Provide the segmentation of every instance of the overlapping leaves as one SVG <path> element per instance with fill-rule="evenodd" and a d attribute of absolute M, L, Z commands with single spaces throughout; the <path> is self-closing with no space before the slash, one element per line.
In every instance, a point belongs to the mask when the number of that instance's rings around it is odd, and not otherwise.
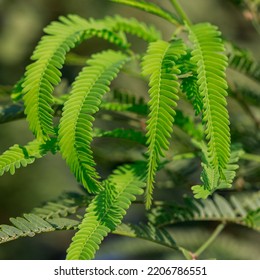
<path fill-rule="evenodd" d="M 68 249 L 67 259 L 92 259 L 98 249 L 101 242 L 108 233 L 116 229 L 116 226 L 120 224 L 124 215 L 131 204 L 131 202 L 135 200 L 137 195 L 141 195 L 143 192 L 144 181 L 143 174 L 139 174 L 141 170 L 139 165 L 135 166 L 128 166 L 130 165 L 119 168 L 107 180 L 103 182 L 104 188 L 93 200 L 87 208 L 86 213 L 79 227 L 79 230 L 73 238 L 69 248 Z"/>

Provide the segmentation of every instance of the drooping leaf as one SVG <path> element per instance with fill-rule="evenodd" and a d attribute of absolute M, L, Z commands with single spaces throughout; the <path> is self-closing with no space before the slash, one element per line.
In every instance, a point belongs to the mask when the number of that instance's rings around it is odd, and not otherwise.
<path fill-rule="evenodd" d="M 95 164 L 92 153 L 91 144 L 93 138 L 92 131 L 92 124 L 94 120 L 93 116 L 99 109 L 103 95 L 109 91 L 109 86 L 111 82 L 117 75 L 120 69 L 129 58 L 120 52 L 116 52 L 111 50 L 94 55 L 88 62 L 88 66 L 83 69 L 72 86 L 71 95 L 64 105 L 62 117 L 60 121 L 59 132 L 59 138 L 60 150 L 63 157 L 79 182 L 81 182 L 89 192 L 97 192 L 101 187 L 98 181 L 99 176 L 95 169 Z"/>
<path fill-rule="evenodd" d="M 30 128 L 38 139 L 47 140 L 54 133 L 52 117 L 53 113 L 52 105 L 54 102 L 52 94 L 54 87 L 60 82 L 61 76 L 61 69 L 64 63 L 66 53 L 84 40 L 96 36 L 100 37 L 120 46 L 126 47 L 127 43 L 124 36 L 123 37 L 115 33 L 107 27 L 105 21 L 86 20 L 76 15 L 71 15 L 67 17 L 60 17 L 58 22 L 53 22 L 48 26 L 44 30 L 46 34 L 41 40 L 37 46 L 31 58 L 34 62 L 27 67 L 23 85 L 23 97 L 25 105 L 25 113 L 30 124 Z"/>
<path fill-rule="evenodd" d="M 177 40 L 169 43 L 164 41 L 159 41 L 150 43 L 147 53 L 144 57 L 142 65 L 144 75 L 150 76 L 149 87 L 150 100 L 148 104 L 150 109 L 150 111 L 147 123 L 148 153 L 149 157 L 148 162 L 146 198 L 146 205 L 148 209 L 151 205 L 153 188 L 155 174 L 161 157 L 165 157 L 165 151 L 167 151 L 169 146 L 169 139 L 171 135 L 175 112 L 173 108 L 177 105 L 179 85 L 177 80 L 177 76 L 180 72 L 176 66 L 175 68 L 175 63 L 180 57 L 180 56 L 185 54 L 185 46 L 181 40 Z"/>
<path fill-rule="evenodd" d="M 203 102 L 203 121 L 206 127 L 205 134 L 208 141 L 208 152 L 209 164 L 222 175 L 223 170 L 225 169 L 230 157 L 230 142 L 229 119 L 228 112 L 226 107 L 227 103 L 226 99 L 227 93 L 226 70 L 227 64 L 227 58 L 224 54 L 224 43 L 220 36 L 220 33 L 216 27 L 208 23 L 202 23 L 187 28 L 189 29 L 190 39 L 194 46 L 192 53 L 192 60 L 197 66 L 197 78 L 199 89 Z"/>

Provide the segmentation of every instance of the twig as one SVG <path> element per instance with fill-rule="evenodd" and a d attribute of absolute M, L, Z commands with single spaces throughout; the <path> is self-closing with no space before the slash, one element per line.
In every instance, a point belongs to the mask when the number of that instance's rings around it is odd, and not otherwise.
<path fill-rule="evenodd" d="M 220 224 L 219 224 L 212 234 L 206 241 L 206 242 L 202 244 L 194 254 L 197 259 L 210 245 L 211 245 L 224 229 L 226 225 L 226 223 L 224 222 Z"/>

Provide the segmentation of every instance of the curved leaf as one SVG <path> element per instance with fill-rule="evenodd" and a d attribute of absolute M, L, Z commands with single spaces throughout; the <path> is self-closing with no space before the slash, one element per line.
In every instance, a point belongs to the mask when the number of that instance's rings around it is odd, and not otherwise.
<path fill-rule="evenodd" d="M 159 41 L 150 43 L 147 53 L 144 57 L 142 62 L 143 74 L 150 76 L 149 87 L 150 87 L 149 92 L 151 98 L 148 104 L 150 111 L 147 123 L 147 139 L 149 157 L 148 162 L 146 200 L 146 205 L 148 209 L 151 206 L 154 178 L 161 156 L 164 157 L 165 153 L 169 146 L 169 139 L 171 135 L 175 112 L 173 108 L 177 105 L 179 85 L 177 80 L 177 76 L 180 72 L 176 66 L 175 68 L 175 63 L 180 57 L 180 56 L 185 54 L 185 46 L 181 40 L 177 40 L 169 43 L 164 41 Z"/>
<path fill-rule="evenodd" d="M 103 95 L 109 91 L 109 86 L 111 82 L 117 75 L 120 69 L 129 58 L 124 54 L 110 50 L 94 55 L 88 62 L 89 66 L 85 67 L 81 72 L 72 86 L 71 95 L 64 105 L 62 117 L 60 121 L 59 132 L 59 138 L 60 150 L 63 157 L 79 182 L 81 182 L 89 192 L 97 192 L 101 187 L 98 181 L 99 176 L 94 168 L 95 164 L 90 146 L 93 138 L 92 131 L 92 124 L 94 120 L 93 116 L 99 109 Z"/>
<path fill-rule="evenodd" d="M 1 155 L 0 156 L 0 176 L 4 174 L 5 172 L 9 172 L 13 175 L 15 172 L 15 170 L 21 167 L 25 167 L 29 164 L 32 164 L 35 160 L 35 159 L 43 157 L 48 151 L 53 151 L 53 153 L 56 149 L 56 139 L 53 139 L 45 143 L 40 142 L 36 139 L 28 143 L 27 145 L 23 146 L 15 144 L 15 145 L 11 147 Z"/>
<path fill-rule="evenodd" d="M 34 62 L 27 67 L 23 85 L 23 89 L 25 108 L 25 113 L 30 124 L 30 128 L 38 139 L 48 140 L 50 135 L 54 134 L 53 123 L 52 119 L 53 111 L 51 106 L 54 102 L 52 94 L 54 87 L 60 82 L 61 72 L 60 70 L 63 66 L 66 53 L 84 40 L 96 36 L 103 38 L 113 43 L 126 47 L 125 37 L 116 34 L 106 26 L 106 21 L 98 21 L 92 20 L 88 21 L 76 15 L 71 15 L 67 17 L 60 17 L 58 22 L 53 22 L 43 30 L 48 34 L 43 36 L 35 50 L 31 58 Z"/>
<path fill-rule="evenodd" d="M 119 31 L 128 33 L 136 36 L 143 39 L 148 42 L 152 42 L 157 40 L 161 38 L 161 34 L 160 33 L 156 28 L 152 26 L 148 26 L 148 25 L 142 22 L 141 22 L 134 18 L 125 18 L 118 15 L 111 17 L 107 17 L 104 19 L 107 23 L 111 25 L 111 28 L 115 31 Z"/>
<path fill-rule="evenodd" d="M 251 194 L 253 193 L 236 194 L 232 195 L 227 198 L 216 194 L 211 198 L 204 200 L 199 200 L 189 197 L 185 198 L 182 204 L 170 203 L 160 205 L 152 209 L 151 213 L 149 215 L 149 219 L 155 226 L 160 227 L 183 222 L 184 223 L 190 221 L 214 221 L 232 223 L 246 226 L 255 230 L 260 231 L 259 221 L 260 203 L 260 193 L 258 192 Z"/>
<path fill-rule="evenodd" d="M 225 72 L 227 65 L 227 58 L 224 54 L 224 45 L 217 27 L 207 23 L 195 25 L 189 28 L 190 35 L 190 39 L 194 44 L 194 48 L 192 52 L 192 60 L 197 66 L 198 84 L 200 93 L 203 100 L 203 121 L 206 126 L 205 134 L 208 141 L 208 152 L 209 162 L 215 170 L 219 170 L 220 174 L 225 169 L 230 157 L 230 142 L 229 119 L 228 112 L 226 108 L 227 103 L 225 98 L 227 95 L 227 85 Z"/>
<path fill-rule="evenodd" d="M 117 225 L 120 225 L 122 219 L 130 205 L 136 198 L 137 195 L 141 195 L 143 192 L 143 177 L 140 173 L 140 167 L 124 166 L 115 171 L 103 184 L 105 188 L 96 196 L 88 207 L 82 222 L 79 226 L 79 230 L 75 235 L 67 251 L 67 259 L 71 260 L 80 259 L 90 259 L 94 258 L 95 253 L 98 249 L 101 242 L 108 233 L 116 229 Z"/>
<path fill-rule="evenodd" d="M 71 229 L 78 225 L 78 222 L 79 221 L 65 218 L 60 218 L 44 219 L 34 214 L 24 214 L 23 217 L 10 218 L 10 220 L 13 225 L 0 225 L 0 243 L 4 243 L 10 241 L 15 240 L 21 237 L 32 237 L 37 234 L 55 231 L 56 230 L 67 229 Z"/>

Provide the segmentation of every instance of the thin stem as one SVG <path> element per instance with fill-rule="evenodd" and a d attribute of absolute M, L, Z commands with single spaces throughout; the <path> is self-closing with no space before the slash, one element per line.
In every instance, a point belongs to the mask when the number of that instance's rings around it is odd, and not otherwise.
<path fill-rule="evenodd" d="M 226 223 L 222 222 L 224 223 L 219 224 L 216 228 L 212 234 L 206 241 L 206 242 L 201 245 L 195 253 L 195 256 L 198 257 L 211 245 L 223 230 L 225 228 L 226 224 Z"/>
<path fill-rule="evenodd" d="M 245 153 L 241 155 L 241 159 L 252 161 L 259 162 L 260 164 L 260 155 L 258 155 Z"/>
<path fill-rule="evenodd" d="M 113 2 L 120 3 L 124 5 L 131 6 L 144 11 L 158 16 L 170 22 L 174 25 L 179 26 L 181 23 L 179 21 L 173 14 L 159 6 L 160 5 L 157 5 L 146 3 L 145 4 L 140 1 L 140 4 L 139 1 L 132 2 L 132 4 L 129 0 L 129 3 L 123 0 L 110 0 Z"/>
<path fill-rule="evenodd" d="M 182 19 L 182 21 L 187 23 L 188 25 L 192 25 L 191 21 L 190 20 L 187 15 L 178 2 L 178 0 L 170 0 L 170 1 L 175 9 L 176 11 Z"/>

